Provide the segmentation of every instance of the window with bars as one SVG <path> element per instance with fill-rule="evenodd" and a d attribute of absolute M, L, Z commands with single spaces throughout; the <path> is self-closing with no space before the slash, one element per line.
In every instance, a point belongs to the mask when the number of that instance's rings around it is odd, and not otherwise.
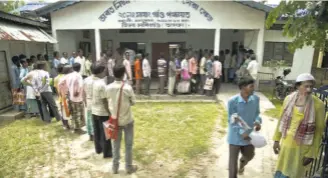
<path fill-rule="evenodd" d="M 292 66 L 294 54 L 289 52 L 288 49 L 288 43 L 286 42 L 265 42 L 263 60 L 263 65 L 265 65 L 265 62 L 272 60 L 283 60 L 286 66 Z"/>

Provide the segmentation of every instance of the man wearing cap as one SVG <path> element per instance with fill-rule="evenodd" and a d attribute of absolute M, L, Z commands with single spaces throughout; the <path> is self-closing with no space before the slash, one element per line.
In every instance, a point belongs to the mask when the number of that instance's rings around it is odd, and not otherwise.
<path fill-rule="evenodd" d="M 273 149 L 275 154 L 279 154 L 274 178 L 300 178 L 305 176 L 305 171 L 306 169 L 314 159 L 318 157 L 319 149 L 320 148 L 322 135 L 325 127 L 325 114 L 324 103 L 316 96 L 312 95 L 312 90 L 316 81 L 311 74 L 304 73 L 299 75 L 296 80 L 295 87 L 297 90 L 286 97 L 281 110 L 281 116 L 276 127 L 275 133 L 273 137 L 274 143 Z"/>

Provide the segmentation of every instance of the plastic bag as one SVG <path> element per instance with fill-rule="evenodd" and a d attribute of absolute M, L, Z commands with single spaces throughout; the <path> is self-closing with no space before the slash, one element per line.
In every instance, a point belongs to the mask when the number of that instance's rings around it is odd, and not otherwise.
<path fill-rule="evenodd" d="M 251 129 L 245 121 L 236 113 L 235 113 L 231 115 L 231 120 L 230 118 L 231 124 L 232 124 L 236 123 L 245 130 L 249 130 Z"/>
<path fill-rule="evenodd" d="M 267 145 L 267 142 L 265 138 L 261 133 L 257 131 L 253 131 L 249 136 L 251 139 L 251 141 L 250 141 L 252 145 L 256 148 L 261 148 Z"/>

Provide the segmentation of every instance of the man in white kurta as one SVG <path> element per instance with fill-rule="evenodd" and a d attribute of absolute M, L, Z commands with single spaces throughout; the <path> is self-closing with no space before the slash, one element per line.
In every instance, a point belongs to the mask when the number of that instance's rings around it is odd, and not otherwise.
<path fill-rule="evenodd" d="M 86 76 L 85 67 L 85 57 L 83 56 L 83 52 L 80 48 L 80 50 L 78 50 L 78 53 L 76 58 L 74 59 L 74 63 L 80 63 L 81 65 L 81 70 L 79 72 L 81 75 L 85 77 Z"/>

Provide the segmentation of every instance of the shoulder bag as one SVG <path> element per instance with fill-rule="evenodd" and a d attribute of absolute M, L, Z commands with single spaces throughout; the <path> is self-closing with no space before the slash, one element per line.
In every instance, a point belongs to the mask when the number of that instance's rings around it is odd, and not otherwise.
<path fill-rule="evenodd" d="M 109 120 L 103 122 L 104 132 L 105 132 L 106 140 L 113 139 L 111 140 L 116 140 L 118 136 L 119 127 L 118 122 L 120 109 L 122 97 L 122 93 L 124 85 L 124 82 L 123 82 L 119 92 L 120 92 L 118 102 L 118 104 L 116 118 L 112 116 L 109 117 Z"/>

